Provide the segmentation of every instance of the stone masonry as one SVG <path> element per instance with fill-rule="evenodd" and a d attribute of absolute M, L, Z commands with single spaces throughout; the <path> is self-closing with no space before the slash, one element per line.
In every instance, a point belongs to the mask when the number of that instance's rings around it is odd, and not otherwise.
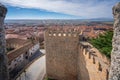
<path fill-rule="evenodd" d="M 116 4 L 113 8 L 114 22 L 114 30 L 113 43 L 112 42 L 113 47 L 111 57 L 111 66 L 109 76 L 109 80 L 120 80 L 120 2 Z"/>
<path fill-rule="evenodd" d="M 74 31 L 66 31 L 60 30 L 62 31 L 56 30 L 46 30 L 45 33 L 45 40 L 46 58 L 46 73 L 48 78 L 55 80 L 97 80 L 108 80 L 108 76 L 109 72 L 108 73 L 109 67 L 109 60 L 96 49 L 91 45 L 87 42 L 84 42 L 80 41 L 81 36 L 82 37 L 81 33 L 79 36 L 79 33 Z"/>
<path fill-rule="evenodd" d="M 47 77 L 51 79 L 60 80 L 77 80 L 77 61 L 78 51 L 79 37 L 77 33 L 78 32 L 68 32 L 52 31 L 46 31 L 45 34 L 45 41 L 46 45 L 45 43 L 46 53 L 46 65 Z"/>
<path fill-rule="evenodd" d="M 7 11 L 8 10 L 4 7 L 6 6 L 3 6 L 1 3 L 0 6 L 0 80 L 9 80 L 8 74 L 7 63 L 7 58 L 6 49 L 5 45 L 6 47 L 5 34 L 5 30 L 3 25 L 4 23 L 4 19 L 6 15 Z"/>

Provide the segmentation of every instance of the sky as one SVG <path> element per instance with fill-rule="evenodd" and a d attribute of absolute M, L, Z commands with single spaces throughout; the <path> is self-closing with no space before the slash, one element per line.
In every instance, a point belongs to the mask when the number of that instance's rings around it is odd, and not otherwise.
<path fill-rule="evenodd" d="M 120 0 L 0 0 L 0 3 L 4 4 L 7 7 L 8 11 L 6 17 L 6 19 L 85 19 L 102 18 L 113 18 L 112 13 L 112 7 L 118 2 L 120 2 Z"/>

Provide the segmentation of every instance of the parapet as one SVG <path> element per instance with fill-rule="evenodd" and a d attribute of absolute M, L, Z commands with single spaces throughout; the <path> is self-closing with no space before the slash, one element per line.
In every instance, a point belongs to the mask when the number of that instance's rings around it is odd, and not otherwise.
<path fill-rule="evenodd" d="M 72 30 L 66 30 L 68 31 L 60 30 L 46 30 L 45 33 L 47 36 L 52 37 L 79 37 L 79 34 L 80 32 Z"/>
<path fill-rule="evenodd" d="M 7 12 L 7 8 L 5 6 L 0 3 L 0 17 L 5 17 L 5 16 Z"/>
<path fill-rule="evenodd" d="M 98 80 L 108 80 L 109 70 L 110 63 L 109 59 L 107 59 L 105 55 L 103 55 L 95 48 L 89 43 L 87 42 L 81 42 L 80 45 L 80 49 L 82 53 L 83 54 L 86 61 L 87 67 L 89 74 L 96 74 L 96 78 Z M 93 78 L 93 75 L 90 75 L 91 80 L 93 80 L 94 76 Z M 90 70 L 92 69 L 88 67 L 93 67 L 94 69 L 94 71 Z M 102 77 L 100 79 L 98 78 L 97 77 Z"/>

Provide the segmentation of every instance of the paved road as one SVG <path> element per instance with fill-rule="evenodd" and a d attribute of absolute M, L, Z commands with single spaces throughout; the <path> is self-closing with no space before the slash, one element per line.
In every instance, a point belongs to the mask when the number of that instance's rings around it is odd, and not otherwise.
<path fill-rule="evenodd" d="M 46 72 L 45 63 L 45 56 L 43 56 L 38 59 L 33 63 L 25 70 L 27 72 L 22 73 L 21 76 L 16 80 L 42 80 Z"/>
<path fill-rule="evenodd" d="M 42 55 L 42 52 L 39 50 L 38 49 L 35 53 L 35 54 L 32 55 L 29 59 L 29 61 L 31 61 Z"/>
<path fill-rule="evenodd" d="M 26 64 L 28 64 L 37 58 L 38 58 L 43 55 L 40 51 L 41 50 L 37 50 L 29 59 L 26 59 L 23 61 L 27 63 L 22 66 L 18 68 L 16 68 L 10 72 L 10 76 L 11 80 L 13 80 L 14 77 L 26 66 L 28 65 Z"/>
<path fill-rule="evenodd" d="M 46 53 L 45 50 L 46 49 L 40 49 L 40 52 L 44 54 Z"/>

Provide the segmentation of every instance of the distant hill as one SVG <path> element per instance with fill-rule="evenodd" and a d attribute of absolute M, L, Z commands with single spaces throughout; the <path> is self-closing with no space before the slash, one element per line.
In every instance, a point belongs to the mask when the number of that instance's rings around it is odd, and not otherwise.
<path fill-rule="evenodd" d="M 94 21 L 113 21 L 113 18 L 95 18 L 91 19 L 89 19 L 87 20 Z"/>
<path fill-rule="evenodd" d="M 5 20 L 5 23 L 12 24 L 16 23 L 19 24 L 36 24 L 34 25 L 42 24 L 46 24 L 44 25 L 49 24 L 63 24 L 61 25 L 66 24 L 84 24 L 94 22 L 100 23 L 103 22 L 113 22 L 113 19 L 109 18 L 111 19 L 107 18 L 95 18 L 93 19 L 54 19 L 40 20 L 34 20 L 20 19 L 21 20 L 17 19 L 16 20 L 14 19 L 15 20 L 9 19 L 10 20 Z"/>

